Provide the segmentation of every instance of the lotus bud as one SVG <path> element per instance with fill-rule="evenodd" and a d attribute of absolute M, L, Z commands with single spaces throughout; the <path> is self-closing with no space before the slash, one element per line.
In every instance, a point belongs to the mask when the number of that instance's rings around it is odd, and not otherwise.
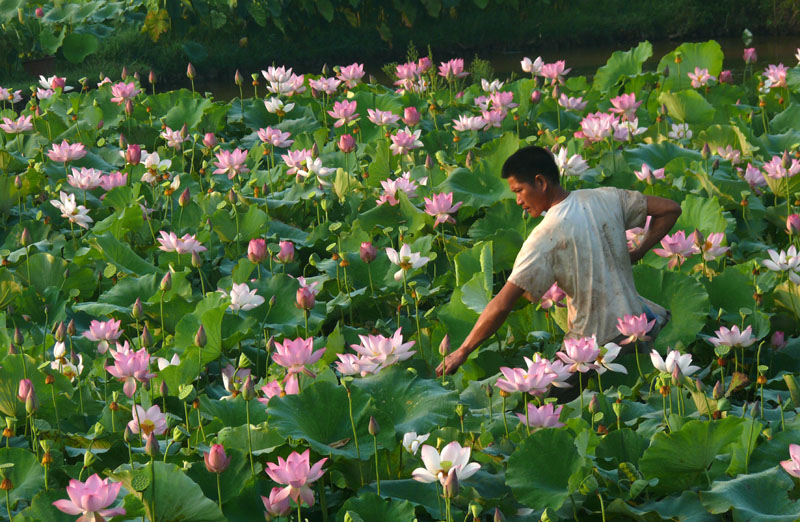
<path fill-rule="evenodd" d="M 311 151 L 311 155 L 312 159 L 315 159 L 319 157 L 319 148 L 316 142 L 312 145 Z"/>
<path fill-rule="evenodd" d="M 712 164 L 712 172 L 718 170 L 720 163 L 720 162 L 719 158 L 716 158 Z"/>
<path fill-rule="evenodd" d="M 425 164 L 425 168 L 429 170 L 433 169 L 434 165 L 434 162 L 432 157 L 428 154 L 426 154 Z"/>
<path fill-rule="evenodd" d="M 160 451 L 159 445 L 155 435 L 152 431 L 146 438 L 145 452 L 149 457 L 154 458 L 159 455 Z"/>
<path fill-rule="evenodd" d="M 224 447 L 220 444 L 215 444 L 211 446 L 210 451 L 204 453 L 204 461 L 207 470 L 212 473 L 223 473 L 229 466 L 231 458 L 227 456 Z"/>
<path fill-rule="evenodd" d="M 194 340 L 195 345 L 201 348 L 205 347 L 207 342 L 207 337 L 203 325 L 201 324 L 198 329 L 195 335 Z"/>
<path fill-rule="evenodd" d="M 238 197 L 236 193 L 232 187 L 228 192 L 227 197 L 228 201 L 233 205 L 236 205 L 238 202 Z"/>
<path fill-rule="evenodd" d="M 440 343 L 439 348 L 439 352 L 442 357 L 445 357 L 450 351 L 450 341 L 449 334 L 446 334 Z"/>
<path fill-rule="evenodd" d="M 137 144 L 129 144 L 126 151 L 125 158 L 127 163 L 134 166 L 139 164 L 141 157 L 141 147 Z"/>
<path fill-rule="evenodd" d="M 723 390 L 722 385 L 720 381 L 717 381 L 714 386 L 712 393 L 712 396 L 714 400 L 718 400 L 722 398 L 723 396 Z"/>
<path fill-rule="evenodd" d="M 275 304 L 276 300 L 276 296 L 274 294 L 270 299 L 268 304 L 269 304 L 270 309 Z"/>
<path fill-rule="evenodd" d="M 143 326 L 141 337 L 141 344 L 143 347 L 147 347 L 151 346 L 153 342 L 153 338 L 149 330 L 146 325 Z"/>
<path fill-rule="evenodd" d="M 214 133 L 208 132 L 210 133 L 205 133 L 202 141 L 203 145 L 210 149 L 215 147 L 218 142 L 216 137 Z"/>
<path fill-rule="evenodd" d="M 754 419 L 760 417 L 760 400 L 755 400 L 752 404 L 750 411 L 750 416 Z"/>
<path fill-rule="evenodd" d="M 157 79 L 155 73 L 152 69 L 149 71 L 148 80 L 151 85 L 153 85 L 155 84 Z"/>
<path fill-rule="evenodd" d="M 537 90 L 535 90 L 531 93 L 530 101 L 534 104 L 538 104 L 541 100 L 541 91 Z"/>
<path fill-rule="evenodd" d="M 505 518 L 499 509 L 499 508 L 496 507 L 494 511 L 493 518 L 493 522 L 504 522 Z"/>
<path fill-rule="evenodd" d="M 314 291 L 307 287 L 299 287 L 296 293 L 296 304 L 297 308 L 304 310 L 310 310 L 314 307 L 315 303 L 315 295 Z"/>
<path fill-rule="evenodd" d="M 695 387 L 697 392 L 700 393 L 704 393 L 705 387 L 701 380 L 699 379 L 695 379 Z"/>
<path fill-rule="evenodd" d="M 196 75 L 196 71 L 194 67 L 191 62 L 189 62 L 187 67 L 186 74 L 189 79 L 194 79 Z"/>
<path fill-rule="evenodd" d="M 62 321 L 60 321 L 57 326 L 54 333 L 54 337 L 57 342 L 62 342 L 65 340 L 67 332 L 65 323 Z"/>
<path fill-rule="evenodd" d="M 377 436 L 380 432 L 380 428 L 379 424 L 375 418 L 373 417 L 375 416 L 370 416 L 368 427 L 369 434 L 373 436 L 373 437 Z"/>
<path fill-rule="evenodd" d="M 682 381 L 683 375 L 678 365 L 676 364 L 673 369 L 671 377 L 673 386 L 677 386 L 680 385 Z"/>
<path fill-rule="evenodd" d="M 198 252 L 193 251 L 192 253 L 191 260 L 192 265 L 194 268 L 198 268 L 202 266 L 202 260 Z"/>
<path fill-rule="evenodd" d="M 785 339 L 785 335 L 783 331 L 778 330 L 773 333 L 770 340 L 770 344 L 773 348 L 777 350 L 781 349 L 785 347 L 787 343 Z"/>
<path fill-rule="evenodd" d="M 35 391 L 32 387 L 25 399 L 25 408 L 27 413 L 31 414 L 38 410 L 39 404 L 38 398 Z"/>
<path fill-rule="evenodd" d="M 242 86 L 244 81 L 242 76 L 239 70 L 237 69 L 235 73 L 234 80 L 236 85 L 238 86 Z"/>
<path fill-rule="evenodd" d="M 279 242 L 280 250 L 276 257 L 277 260 L 282 263 L 289 263 L 293 261 L 295 256 L 295 251 L 294 244 L 290 241 L 283 240 Z"/>
<path fill-rule="evenodd" d="M 694 239 L 694 243 L 698 248 L 702 249 L 703 246 L 705 242 L 705 238 L 701 231 L 697 230 L 696 228 L 692 235 Z"/>
<path fill-rule="evenodd" d="M 20 379 L 18 386 L 18 391 L 17 398 L 21 401 L 26 401 L 27 397 L 33 390 L 33 385 L 31 379 Z"/>
<path fill-rule="evenodd" d="M 74 336 L 76 332 L 76 328 L 75 326 L 74 319 L 71 319 L 67 326 L 67 332 L 70 336 Z"/>
<path fill-rule="evenodd" d="M 104 120 L 100 119 L 102 120 L 99 120 L 97 126 L 96 125 L 97 130 L 102 130 L 102 129 L 104 126 Z"/>
<path fill-rule="evenodd" d="M 372 262 L 376 259 L 377 255 L 377 251 L 371 242 L 362 242 L 360 246 L 359 253 L 360 258 L 363 262 L 368 264 Z"/>
<path fill-rule="evenodd" d="M 37 7 L 35 10 L 35 15 L 37 18 L 41 18 L 44 16 L 44 12 L 42 7 Z"/>
<path fill-rule="evenodd" d="M 25 227 L 22 232 L 21 236 L 20 237 L 20 243 L 23 247 L 27 247 L 30 244 L 31 240 L 31 236 L 29 231 L 27 227 Z"/>
<path fill-rule="evenodd" d="M 485 388 L 485 392 L 490 401 L 493 396 L 493 388 L 491 385 L 487 384 Z"/>
<path fill-rule="evenodd" d="M 472 151 L 473 150 L 469 150 L 466 156 L 465 161 L 465 166 L 468 168 L 472 168 L 472 167 L 474 160 L 474 155 Z"/>
<path fill-rule="evenodd" d="M 721 84 L 725 83 L 726 84 L 733 84 L 733 76 L 731 71 L 729 70 L 724 70 L 722 71 L 721 71 L 718 77 L 719 83 Z"/>
<path fill-rule="evenodd" d="M 162 291 L 165 292 L 169 291 L 172 287 L 172 279 L 171 270 L 168 270 L 161 280 L 159 286 Z"/>
<path fill-rule="evenodd" d="M 552 98 L 554 99 L 558 99 L 560 92 L 558 85 L 555 85 L 552 90 Z"/>
<path fill-rule="evenodd" d="M 125 114 L 129 116 L 132 114 L 133 110 L 133 104 L 132 100 L 128 99 L 127 101 L 126 99 L 124 110 L 125 110 Z"/>
<path fill-rule="evenodd" d="M 595 394 L 596 395 L 592 395 L 592 397 L 590 401 L 589 400 L 588 409 L 589 413 L 593 414 L 598 411 L 598 406 L 597 395 Z"/>
<path fill-rule="evenodd" d="M 707 160 L 710 157 L 711 153 L 709 144 L 706 142 L 703 147 L 701 151 L 701 154 L 702 158 Z"/>
<path fill-rule="evenodd" d="M 344 153 L 348 153 L 352 152 L 355 148 L 355 141 L 352 135 L 347 133 L 341 135 L 339 139 L 337 144 L 339 149 Z"/>
<path fill-rule="evenodd" d="M 418 124 L 420 120 L 420 115 L 416 107 L 410 106 L 412 107 L 404 107 L 404 115 L 402 121 L 407 125 L 411 127 Z"/>
<path fill-rule="evenodd" d="M 24 339 L 22 334 L 19 328 L 15 326 L 13 337 L 14 344 L 21 345 L 24 343 Z"/>
<path fill-rule="evenodd" d="M 249 401 L 255 398 L 255 390 L 253 381 L 251 376 L 248 375 L 243 385 L 242 390 L 242 397 L 245 401 Z"/>
<path fill-rule="evenodd" d="M 16 175 L 14 179 L 14 185 L 17 190 L 21 189 L 23 185 L 20 175 Z"/>
<path fill-rule="evenodd" d="M 178 202 L 180 207 L 185 207 L 191 199 L 191 195 L 188 186 L 181 194 L 179 197 Z"/>
<path fill-rule="evenodd" d="M 443 487 L 443 491 L 444 497 L 450 499 L 454 498 L 458 495 L 459 491 L 459 483 L 457 475 L 455 469 L 451 469 L 447 476 Z"/>
<path fill-rule="evenodd" d="M 795 213 L 787 216 L 786 227 L 787 231 L 789 235 L 796 235 L 800 234 L 800 214 Z"/>
<path fill-rule="evenodd" d="M 15 346 L 14 343 L 9 343 L 8 354 L 9 355 L 14 355 L 18 354 L 18 351 Z"/>

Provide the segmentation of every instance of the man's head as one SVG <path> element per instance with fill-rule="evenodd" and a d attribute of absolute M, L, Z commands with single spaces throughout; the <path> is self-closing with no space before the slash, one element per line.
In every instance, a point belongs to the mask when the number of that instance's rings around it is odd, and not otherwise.
<path fill-rule="evenodd" d="M 508 180 L 509 187 L 516 196 L 516 202 L 533 217 L 537 217 L 552 205 L 555 196 L 564 192 L 559 183 L 559 171 L 551 154 L 547 149 L 536 146 L 530 146 L 518 150 L 506 160 L 502 168 L 501 176 Z"/>

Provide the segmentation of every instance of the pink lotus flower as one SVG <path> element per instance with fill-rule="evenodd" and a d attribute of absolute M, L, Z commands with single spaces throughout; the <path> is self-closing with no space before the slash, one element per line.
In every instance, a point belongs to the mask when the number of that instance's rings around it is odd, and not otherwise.
<path fill-rule="evenodd" d="M 82 205 L 77 205 L 75 198 L 75 194 L 67 194 L 60 190 L 59 196 L 59 200 L 52 200 L 49 202 L 61 212 L 61 216 L 83 228 L 88 229 L 88 225 L 94 221 L 88 214 L 88 209 Z"/>
<path fill-rule="evenodd" d="M 216 136 L 212 132 L 208 132 L 203 135 L 202 143 L 205 147 L 209 149 L 213 149 L 218 143 Z"/>
<path fill-rule="evenodd" d="M 141 429 L 142 436 L 146 437 L 151 434 L 162 435 L 166 432 L 167 428 L 166 416 L 161 411 L 159 405 L 154 405 L 145 411 L 142 406 L 137 404 L 132 413 L 132 419 L 127 425 L 131 432 L 135 434 L 139 434 Z"/>
<path fill-rule="evenodd" d="M 71 174 L 67 176 L 67 182 L 74 187 L 81 190 L 91 190 L 100 186 L 101 182 L 102 174 L 98 169 L 82 167 L 80 169 L 73 167 L 71 170 Z"/>
<path fill-rule="evenodd" d="M 129 144 L 126 151 L 124 156 L 127 163 L 134 166 L 139 164 L 142 154 L 142 150 L 140 146 L 136 144 Z"/>
<path fill-rule="evenodd" d="M 98 352 L 102 354 L 106 353 L 108 346 L 108 341 L 115 341 L 123 334 L 120 330 L 121 320 L 111 319 L 107 321 L 92 320 L 90 324 L 90 329 L 82 334 L 84 337 L 92 341 L 99 342 L 98 348 Z"/>
<path fill-rule="evenodd" d="M 110 101 L 118 104 L 122 104 L 129 100 L 131 100 L 137 96 L 141 91 L 137 89 L 134 82 L 124 83 L 126 82 L 119 82 L 111 86 L 111 92 L 113 96 Z"/>
<path fill-rule="evenodd" d="M 674 124 L 674 122 L 671 126 L 671 131 L 668 132 L 668 138 L 676 140 L 687 139 L 691 139 L 693 134 L 689 127 L 689 124 L 685 123 Z"/>
<path fill-rule="evenodd" d="M 322 77 L 318 79 L 309 79 L 309 85 L 313 90 L 318 92 L 322 92 L 329 96 L 335 93 L 342 81 L 335 78 L 328 78 Z"/>
<path fill-rule="evenodd" d="M 14 91 L 0 87 L 0 102 L 9 102 L 13 104 L 17 103 L 22 101 L 21 90 Z"/>
<path fill-rule="evenodd" d="M 687 73 L 687 75 L 691 80 L 691 85 L 695 88 L 699 88 L 707 85 L 709 81 L 712 81 L 716 79 L 715 77 L 709 74 L 708 69 L 704 68 L 696 67 L 693 73 Z"/>
<path fill-rule="evenodd" d="M 310 288 L 301 286 L 296 293 L 296 307 L 303 310 L 310 310 L 314 308 L 315 303 L 316 293 Z"/>
<path fill-rule="evenodd" d="M 741 152 L 730 145 L 725 146 L 727 147 L 718 147 L 717 150 L 718 155 L 724 159 L 730 161 L 734 166 L 741 161 Z"/>
<path fill-rule="evenodd" d="M 397 281 L 403 280 L 406 271 L 422 267 L 431 259 L 423 256 L 416 252 L 412 253 L 408 244 L 404 243 L 399 252 L 390 247 L 386 247 L 386 252 L 391 262 L 401 268 L 394 275 L 394 279 Z"/>
<path fill-rule="evenodd" d="M 324 473 L 322 467 L 328 458 L 321 459 L 311 467 L 309 457 L 310 450 L 306 449 L 301 455 L 293 451 L 286 460 L 278 456 L 278 464 L 268 462 L 266 472 L 271 479 L 280 484 L 287 486 L 277 493 L 272 501 L 277 503 L 289 497 L 299 505 L 303 502 L 310 507 L 314 505 L 314 495 L 309 485 L 319 479 Z"/>
<path fill-rule="evenodd" d="M 294 244 L 290 241 L 283 240 L 279 242 L 279 246 L 280 250 L 276 257 L 277 260 L 282 263 L 291 263 L 294 259 L 295 253 L 295 249 Z"/>
<path fill-rule="evenodd" d="M 282 382 L 275 380 L 269 382 L 265 385 L 261 387 L 261 391 L 265 394 L 265 398 L 259 398 L 258 401 L 265 405 L 268 405 L 269 399 L 275 396 L 282 397 L 286 395 L 296 395 L 300 393 L 298 379 L 296 374 L 288 374 Z"/>
<path fill-rule="evenodd" d="M 389 203 L 390 206 L 396 206 L 399 202 L 396 198 L 397 192 L 401 191 L 405 193 L 409 199 L 411 199 L 417 196 L 416 190 L 418 186 L 414 180 L 412 180 L 408 177 L 403 176 L 394 180 L 382 180 L 381 184 L 384 190 L 383 194 L 376 200 L 377 204 Z"/>
<path fill-rule="evenodd" d="M 330 116 L 337 119 L 333 126 L 337 128 L 350 123 L 358 118 L 359 114 L 355 112 L 357 107 L 357 104 L 355 100 L 351 101 L 342 100 L 344 101 L 335 101 L 333 110 L 327 111 Z"/>
<path fill-rule="evenodd" d="M 582 97 L 568 97 L 566 94 L 562 93 L 559 98 L 558 103 L 561 106 L 566 110 L 581 111 L 587 106 L 588 102 L 584 101 Z"/>
<path fill-rule="evenodd" d="M 425 467 L 416 468 L 412 473 L 412 478 L 420 482 L 429 483 L 439 481 L 443 486 L 450 473 L 454 473 L 460 482 L 474 475 L 482 467 L 477 463 L 469 463 L 471 452 L 471 447 L 463 447 L 456 441 L 452 441 L 445 446 L 440 453 L 431 445 L 423 445 L 421 451 L 421 457 Z"/>
<path fill-rule="evenodd" d="M 575 133 L 575 137 L 580 138 L 584 138 L 592 143 L 601 141 L 611 136 L 613 131 L 613 123 L 616 119 L 612 114 L 598 112 L 588 115 L 580 122 L 581 130 Z"/>
<path fill-rule="evenodd" d="M 6 117 L 2 118 L 4 123 L 0 125 L 0 129 L 9 134 L 16 134 L 28 131 L 33 129 L 32 121 L 32 116 L 21 116 L 16 120 Z"/>
<path fill-rule="evenodd" d="M 692 359 L 691 354 L 681 354 L 676 350 L 671 350 L 668 354 L 666 360 L 661 358 L 661 356 L 654 348 L 651 353 L 651 361 L 655 369 L 667 374 L 673 374 L 676 368 L 682 376 L 690 376 L 701 368 L 691 365 Z"/>
<path fill-rule="evenodd" d="M 261 238 L 255 238 L 250 240 L 248 247 L 248 251 L 247 256 L 250 261 L 256 264 L 262 263 L 264 261 L 268 258 L 268 254 L 265 240 Z"/>
<path fill-rule="evenodd" d="M 800 173 L 800 161 L 794 158 L 793 157 L 790 161 L 786 153 L 785 152 L 783 157 L 776 155 L 767 163 L 763 165 L 764 172 L 771 178 L 776 179 L 781 179 L 787 177 L 792 177 Z"/>
<path fill-rule="evenodd" d="M 353 88 L 360 82 L 364 75 L 363 64 L 354 63 L 349 66 L 341 67 L 337 76 L 341 81 L 343 81 L 348 88 Z"/>
<path fill-rule="evenodd" d="M 285 154 L 281 155 L 281 157 L 284 162 L 289 168 L 286 173 L 288 175 L 294 175 L 303 167 L 306 162 L 306 160 L 311 158 L 311 150 L 307 149 L 300 149 L 296 150 L 290 150 Z"/>
<path fill-rule="evenodd" d="M 521 67 L 524 72 L 530 73 L 534 76 L 540 74 L 541 70 L 544 65 L 544 63 L 541 57 L 537 57 L 533 62 L 528 57 L 524 57 L 521 61 Z"/>
<path fill-rule="evenodd" d="M 548 309 L 554 306 L 561 307 L 567 306 L 562 302 L 566 297 L 565 293 L 558 285 L 555 281 L 551 286 L 542 296 L 540 300 L 540 305 L 542 309 Z"/>
<path fill-rule="evenodd" d="M 543 65 L 540 71 L 540 75 L 545 78 L 550 79 L 553 84 L 558 83 L 563 83 L 563 76 L 570 72 L 572 68 L 565 68 L 565 60 L 560 60 L 553 63 Z"/>
<path fill-rule="evenodd" d="M 230 465 L 231 458 L 227 456 L 223 445 L 219 444 L 213 444 L 208 452 L 203 452 L 204 462 L 208 472 L 220 474 L 225 471 Z"/>
<path fill-rule="evenodd" d="M 377 362 L 373 357 L 367 356 L 359 356 L 344 353 L 346 354 L 337 354 L 338 361 L 335 363 L 338 371 L 344 375 L 359 375 L 364 376 L 376 373 L 381 369 L 381 363 Z"/>
<path fill-rule="evenodd" d="M 646 314 L 644 313 L 637 316 L 630 314 L 625 314 L 624 316 L 617 319 L 617 330 L 627 338 L 619 343 L 623 345 L 638 341 L 647 341 L 651 338 L 647 334 L 655 324 L 655 319 L 648 322 Z"/>
<path fill-rule="evenodd" d="M 628 94 L 623 94 L 611 99 L 610 101 L 613 107 L 609 109 L 609 112 L 616 113 L 626 120 L 633 120 L 636 116 L 636 111 L 643 101 L 636 101 L 636 93 L 626 93 Z"/>
<path fill-rule="evenodd" d="M 695 244 L 694 239 L 694 235 L 690 235 L 687 239 L 684 230 L 680 230 L 672 235 L 666 235 L 661 242 L 662 248 L 653 249 L 653 252 L 659 256 L 670 259 L 668 266 L 671 269 L 684 263 L 689 256 L 699 253 L 699 249 Z"/>
<path fill-rule="evenodd" d="M 159 135 L 166 140 L 168 146 L 177 149 L 181 148 L 183 143 L 184 142 L 190 139 L 182 133 L 181 130 L 173 130 L 169 127 L 166 127 Z"/>
<path fill-rule="evenodd" d="M 536 407 L 534 403 L 528 403 L 527 423 L 526 420 L 526 415 L 518 413 L 516 414 L 522 424 L 534 429 L 534 431 L 544 428 L 558 428 L 566 425 L 558 421 L 564 405 L 560 405 L 555 409 L 553 403 L 548 403 L 540 407 Z"/>
<path fill-rule="evenodd" d="M 709 342 L 715 346 L 720 346 L 739 347 L 743 348 L 748 347 L 755 343 L 757 339 L 752 334 L 752 325 L 740 331 L 738 325 L 735 325 L 729 329 L 723 326 L 715 332 L 716 337 L 709 337 Z"/>
<path fill-rule="evenodd" d="M 362 242 L 360 246 L 359 253 L 360 257 L 362 261 L 368 264 L 375 260 L 377 256 L 377 251 L 371 242 Z"/>
<path fill-rule="evenodd" d="M 641 181 L 645 182 L 649 185 L 652 185 L 656 179 L 662 180 L 665 179 L 665 169 L 663 168 L 653 170 L 647 163 L 643 163 L 640 170 L 634 171 L 634 175 Z"/>
<path fill-rule="evenodd" d="M 725 238 L 724 233 L 721 232 L 717 233 L 712 233 L 707 236 L 704 242 L 699 246 L 704 260 L 708 261 L 712 261 L 726 253 L 731 247 L 721 246 L 722 242 Z"/>
<path fill-rule="evenodd" d="M 595 362 L 600 354 L 600 350 L 597 344 L 595 336 L 575 339 L 564 339 L 564 351 L 559 351 L 556 355 L 565 363 L 570 365 L 570 372 L 578 371 L 584 373 L 592 369 L 598 368 Z"/>
<path fill-rule="evenodd" d="M 453 192 L 445 193 L 433 194 L 431 198 L 424 198 L 425 204 L 425 213 L 435 217 L 434 228 L 441 223 L 447 222 L 454 224 L 455 220 L 450 214 L 456 212 L 464 202 L 459 202 L 453 205 Z"/>
<path fill-rule="evenodd" d="M 786 230 L 789 235 L 796 235 L 800 234 L 800 214 L 795 213 L 788 216 L 786 222 Z"/>
<path fill-rule="evenodd" d="M 102 479 L 95 473 L 88 477 L 85 483 L 75 479 L 71 479 L 66 489 L 69 499 L 56 500 L 52 503 L 56 508 L 65 513 L 72 515 L 82 515 L 77 521 L 81 522 L 100 521 L 104 519 L 127 514 L 123 507 L 107 509 L 117 498 L 122 484 L 118 482 L 112 482 L 108 479 Z"/>
<path fill-rule="evenodd" d="M 487 130 L 493 127 L 497 128 L 501 128 L 502 124 L 508 113 L 504 109 L 500 108 L 495 109 L 482 111 L 481 118 L 484 123 L 484 130 Z"/>
<path fill-rule="evenodd" d="M 790 459 L 782 461 L 780 463 L 784 470 L 792 476 L 800 478 L 800 445 L 794 444 L 789 444 L 789 451 Z"/>
<path fill-rule="evenodd" d="M 453 129 L 460 132 L 479 130 L 483 128 L 486 124 L 482 117 L 476 116 L 460 115 L 457 120 L 453 120 Z"/>
<path fill-rule="evenodd" d="M 761 191 L 757 188 L 767 185 L 767 181 L 761 171 L 750 163 L 749 162 L 742 175 L 742 170 L 739 166 L 737 170 L 740 176 L 749 184 L 751 189 L 757 194 L 761 195 Z"/>
<path fill-rule="evenodd" d="M 720 84 L 733 84 L 733 75 L 731 70 L 722 70 L 719 75 L 718 80 Z"/>
<path fill-rule="evenodd" d="M 378 126 L 392 126 L 396 124 L 401 118 L 390 111 L 384 111 L 377 109 L 367 109 L 369 121 Z"/>
<path fill-rule="evenodd" d="M 352 344 L 351 347 L 360 355 L 368 358 L 382 369 L 401 361 L 409 359 L 416 352 L 409 349 L 416 343 L 413 341 L 403 342 L 401 328 L 398 328 L 391 337 L 386 337 L 382 335 L 359 335 L 362 344 Z"/>
<path fill-rule="evenodd" d="M 770 339 L 770 344 L 773 349 L 779 350 L 783 348 L 787 345 L 787 341 L 785 339 L 785 332 L 778 330 L 773 333 Z"/>
<path fill-rule="evenodd" d="M 100 180 L 100 187 L 106 191 L 110 191 L 114 188 L 127 185 L 128 174 L 117 171 L 114 171 L 109 174 L 102 176 Z"/>
<path fill-rule="evenodd" d="M 306 365 L 312 365 L 318 361 L 325 353 L 325 347 L 315 351 L 313 349 L 313 338 L 306 338 L 308 339 L 298 338 L 291 340 L 285 339 L 283 343 L 275 343 L 275 351 L 272 356 L 274 362 L 279 365 L 287 368 L 289 374 L 304 373 L 310 376 L 315 376 L 312 372 L 306 368 Z"/>
<path fill-rule="evenodd" d="M 137 381 L 146 384 L 156 375 L 149 372 L 150 356 L 145 347 L 137 351 L 116 351 L 111 348 L 110 352 L 114 360 L 114 365 L 104 367 L 113 376 L 124 383 L 123 390 L 127 397 L 132 398 L 137 388 Z"/>
<path fill-rule="evenodd" d="M 18 390 L 17 397 L 20 401 L 25 402 L 31 393 L 35 393 L 33 385 L 31 379 L 20 379 L 18 386 Z"/>
<path fill-rule="evenodd" d="M 237 148 L 232 151 L 220 150 L 216 155 L 217 161 L 213 164 L 217 167 L 212 174 L 227 174 L 228 179 L 232 179 L 236 176 L 245 174 L 249 172 L 249 168 L 245 164 L 247 156 L 247 151 Z"/>
<path fill-rule="evenodd" d="M 355 141 L 352 135 L 347 133 L 341 135 L 338 141 L 337 145 L 340 150 L 346 154 L 352 152 L 355 148 Z"/>
<path fill-rule="evenodd" d="M 518 391 L 524 393 L 528 393 L 534 395 L 540 395 L 547 391 L 548 386 L 552 383 L 556 376 L 549 368 L 549 361 L 542 359 L 534 361 L 525 357 L 528 369 L 501 367 L 500 370 L 504 377 L 497 379 L 496 386 L 502 390 L 511 393 Z"/>
<path fill-rule="evenodd" d="M 755 48 L 745 48 L 743 52 L 743 61 L 747 64 L 751 64 L 756 63 L 757 59 L 757 54 Z"/>
<path fill-rule="evenodd" d="M 48 78 L 44 76 L 40 75 L 39 78 L 39 84 L 45 89 L 50 89 L 54 91 L 57 89 L 61 88 L 63 92 L 67 92 L 73 89 L 73 87 L 65 85 L 66 78 L 64 77 L 52 76 Z"/>
<path fill-rule="evenodd" d="M 627 230 L 626 231 L 627 247 L 629 251 L 632 251 L 639 247 L 644 238 L 649 230 L 651 220 L 651 216 L 647 216 L 644 227 L 637 227 Z"/>
<path fill-rule="evenodd" d="M 781 62 L 777 65 L 770 64 L 764 71 L 764 74 L 770 83 L 770 87 L 787 87 L 786 78 L 788 70 Z"/>
<path fill-rule="evenodd" d="M 191 253 L 198 253 L 208 250 L 192 235 L 186 234 L 179 239 L 175 233 L 171 232 L 160 231 L 160 238 L 157 239 L 161 245 L 159 249 L 166 252 L 177 252 L 178 254 Z"/>
<path fill-rule="evenodd" d="M 274 147 L 283 148 L 289 147 L 294 141 L 288 138 L 292 135 L 288 132 L 283 132 L 278 129 L 274 129 L 270 127 L 265 127 L 267 128 L 258 129 L 257 134 L 261 141 Z"/>
<path fill-rule="evenodd" d="M 390 147 L 394 155 L 399 155 L 406 154 L 417 148 L 422 147 L 423 143 L 419 140 L 421 133 L 421 129 L 412 132 L 407 126 L 404 130 L 398 130 L 396 134 L 390 136 L 392 143 Z"/>
<path fill-rule="evenodd" d="M 461 78 L 469 75 L 469 73 L 464 70 L 464 61 L 460 57 L 455 59 L 452 59 L 447 62 L 441 62 L 439 68 L 439 75 L 450 81 L 451 81 L 457 78 Z"/>
<path fill-rule="evenodd" d="M 282 497 L 279 501 L 278 498 L 284 488 L 274 487 L 271 491 L 269 497 L 262 496 L 260 497 L 265 508 L 268 520 L 272 517 L 282 517 L 286 515 L 291 511 L 291 507 L 288 496 Z M 313 492 L 312 494 L 312 501 L 313 499 Z"/>
<path fill-rule="evenodd" d="M 285 83 L 289 81 L 293 73 L 292 68 L 287 69 L 283 66 L 269 66 L 266 71 L 262 70 L 261 72 L 263 76 L 268 82 L 273 83 Z"/>
<path fill-rule="evenodd" d="M 407 126 L 412 127 L 420 122 L 420 115 L 416 107 L 405 107 L 404 111 L 403 121 Z"/>
<path fill-rule="evenodd" d="M 51 149 L 47 155 L 52 161 L 61 162 L 63 163 L 79 159 L 85 156 L 87 153 L 83 144 L 81 143 L 70 144 L 64 139 L 61 144 L 53 143 Z"/>
<path fill-rule="evenodd" d="M 519 105 L 513 102 L 514 93 L 509 91 L 503 92 L 498 91 L 496 92 L 492 92 L 489 97 L 489 101 L 493 109 L 510 109 L 518 106 Z"/>

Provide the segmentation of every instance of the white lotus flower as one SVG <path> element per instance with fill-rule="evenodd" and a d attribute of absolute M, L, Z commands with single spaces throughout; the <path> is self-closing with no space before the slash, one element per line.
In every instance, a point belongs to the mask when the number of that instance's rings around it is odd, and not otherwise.
<path fill-rule="evenodd" d="M 420 446 L 429 438 L 430 434 L 419 435 L 415 432 L 409 432 L 403 435 L 402 445 L 404 449 L 415 456 Z"/>
<path fill-rule="evenodd" d="M 456 440 L 446 445 L 440 453 L 433 447 L 429 445 L 422 445 L 421 456 L 425 467 L 416 468 L 412 473 L 412 478 L 418 481 L 428 483 L 439 481 L 443 487 L 450 472 L 455 474 L 460 482 L 468 478 L 480 469 L 480 463 L 469 463 L 471 448 L 461 446 Z"/>
<path fill-rule="evenodd" d="M 394 279 L 397 281 L 403 280 L 404 272 L 408 270 L 419 268 L 427 264 L 430 258 L 422 256 L 418 253 L 412 253 L 409 245 L 404 243 L 399 252 L 390 247 L 386 247 L 386 252 L 389 258 L 392 263 L 399 266 L 400 268 L 394 275 Z"/>
<path fill-rule="evenodd" d="M 691 365 L 692 359 L 691 354 L 681 354 L 676 350 L 670 350 L 665 361 L 661 356 L 654 348 L 651 353 L 651 361 L 654 367 L 660 371 L 665 373 L 672 374 L 676 364 L 682 375 L 689 376 L 700 369 L 698 366 Z"/>

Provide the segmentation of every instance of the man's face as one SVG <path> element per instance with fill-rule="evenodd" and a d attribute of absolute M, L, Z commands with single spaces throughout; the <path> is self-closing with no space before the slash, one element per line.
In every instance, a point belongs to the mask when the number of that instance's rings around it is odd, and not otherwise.
<path fill-rule="evenodd" d="M 516 203 L 526 211 L 528 212 L 531 217 L 538 217 L 546 208 L 544 184 L 536 177 L 533 185 L 529 183 L 521 181 L 512 175 L 507 178 L 510 190 L 516 194 Z"/>

